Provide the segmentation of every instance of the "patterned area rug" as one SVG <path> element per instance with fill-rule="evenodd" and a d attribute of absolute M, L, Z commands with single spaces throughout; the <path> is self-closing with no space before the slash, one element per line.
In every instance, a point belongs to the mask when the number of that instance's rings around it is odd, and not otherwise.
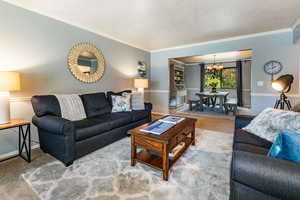
<path fill-rule="evenodd" d="M 131 200 L 225 200 L 229 199 L 229 184 L 230 166 L 232 146 L 232 134 L 196 129 L 196 146 L 192 146 L 177 162 L 170 171 L 170 177 L 168 182 L 162 180 L 162 173 L 158 171 L 141 164 L 137 164 L 134 168 L 130 166 L 130 138 L 125 138 L 80 159 L 75 161 L 73 165 L 67 168 L 64 165 L 57 161 L 29 171 L 22 175 L 22 176 L 35 192 L 42 200 Z"/>

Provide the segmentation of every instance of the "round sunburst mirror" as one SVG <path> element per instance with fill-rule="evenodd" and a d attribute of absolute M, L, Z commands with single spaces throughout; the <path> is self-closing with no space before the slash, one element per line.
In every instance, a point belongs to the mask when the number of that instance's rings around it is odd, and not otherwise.
<path fill-rule="evenodd" d="M 92 83 L 97 81 L 100 80 L 103 75 L 105 67 L 105 61 L 103 56 L 100 50 L 95 46 L 88 43 L 77 43 L 70 51 L 68 57 L 68 62 L 69 68 L 74 77 L 83 82 L 88 83 Z"/>

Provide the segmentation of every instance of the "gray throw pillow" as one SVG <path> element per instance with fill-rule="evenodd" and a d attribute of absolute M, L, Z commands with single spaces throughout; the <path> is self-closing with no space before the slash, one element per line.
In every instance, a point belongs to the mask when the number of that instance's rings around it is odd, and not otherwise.
<path fill-rule="evenodd" d="M 144 99 L 144 98 L 143 94 L 138 92 L 135 92 L 131 94 L 131 102 L 132 110 L 145 110 Z"/>
<path fill-rule="evenodd" d="M 282 130 L 300 131 L 300 114 L 295 112 L 289 111 L 280 110 L 278 109 L 268 108 L 264 110 L 252 120 L 250 124 L 243 128 L 245 130 L 249 132 L 267 140 L 273 143 L 275 139 L 279 134 Z"/>

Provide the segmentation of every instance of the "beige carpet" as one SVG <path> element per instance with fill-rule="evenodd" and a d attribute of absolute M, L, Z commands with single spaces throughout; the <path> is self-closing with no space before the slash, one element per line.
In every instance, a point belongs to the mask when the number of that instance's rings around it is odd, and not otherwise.
<path fill-rule="evenodd" d="M 64 165 L 57 161 L 45 165 L 38 168 L 29 170 L 22 176 L 35 192 L 42 200 L 139 200 L 225 200 L 229 198 L 229 181 L 232 140 L 232 134 L 196 129 L 196 146 L 192 146 L 177 162 L 171 170 L 169 181 L 163 181 L 161 172 L 153 169 L 141 164 L 137 164 L 134 168 L 130 166 L 130 138 L 125 138 L 80 159 L 75 161 L 73 165 L 67 168 Z"/>

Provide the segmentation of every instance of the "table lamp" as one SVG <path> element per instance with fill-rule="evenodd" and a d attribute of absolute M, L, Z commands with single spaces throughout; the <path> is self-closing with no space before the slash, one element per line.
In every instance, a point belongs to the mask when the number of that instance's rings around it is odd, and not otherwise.
<path fill-rule="evenodd" d="M 137 90 L 140 94 L 141 92 L 141 97 L 144 101 L 144 88 L 148 88 L 148 79 L 144 78 L 137 78 L 135 79 L 134 80 L 134 87 L 138 89 Z"/>
<path fill-rule="evenodd" d="M 9 103 L 10 91 L 16 91 L 20 90 L 20 75 L 18 72 L 0 71 L 0 124 L 4 124 L 9 122 L 10 118 L 10 107 Z"/>
<path fill-rule="evenodd" d="M 144 93 L 144 88 L 148 88 L 148 79 L 142 78 L 136 78 L 134 81 L 134 87 L 137 88 L 138 92 Z"/>

